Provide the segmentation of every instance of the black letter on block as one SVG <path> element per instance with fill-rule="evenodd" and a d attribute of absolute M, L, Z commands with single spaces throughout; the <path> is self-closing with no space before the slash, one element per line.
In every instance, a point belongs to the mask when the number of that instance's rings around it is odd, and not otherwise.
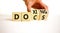
<path fill-rule="evenodd" d="M 35 17 L 38 15 L 36 15 L 32 18 L 35 20 L 37 19 Z"/>
<path fill-rule="evenodd" d="M 14 19 L 19 19 L 19 15 L 17 14 L 15 14 L 14 17 Z"/>
<path fill-rule="evenodd" d="M 37 14 L 37 10 L 33 10 L 33 14 Z"/>
<path fill-rule="evenodd" d="M 40 10 L 41 13 L 45 13 L 46 10 Z"/>
<path fill-rule="evenodd" d="M 26 14 L 24 14 L 23 18 L 26 19 L 28 19 L 28 15 Z"/>
<path fill-rule="evenodd" d="M 45 19 L 45 15 L 43 15 L 42 18 L 43 21 Z"/>

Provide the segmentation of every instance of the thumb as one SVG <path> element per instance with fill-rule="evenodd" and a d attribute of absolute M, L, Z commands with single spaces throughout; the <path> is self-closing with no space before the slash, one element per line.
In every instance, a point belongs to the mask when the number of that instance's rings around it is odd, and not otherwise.
<path fill-rule="evenodd" d="M 27 11 L 30 12 L 31 12 L 31 6 L 29 4 L 27 7 Z"/>

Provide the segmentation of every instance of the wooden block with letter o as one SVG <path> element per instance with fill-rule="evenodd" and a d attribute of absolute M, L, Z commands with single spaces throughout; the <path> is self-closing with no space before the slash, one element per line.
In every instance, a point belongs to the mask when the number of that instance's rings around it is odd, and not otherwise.
<path fill-rule="evenodd" d="M 22 18 L 21 16 L 22 20 L 20 21 L 30 21 L 31 17 L 31 13 L 29 12 L 22 12 Z"/>
<path fill-rule="evenodd" d="M 21 21 L 21 13 L 19 12 L 12 12 L 12 20 L 15 21 Z"/>
<path fill-rule="evenodd" d="M 40 16 L 39 14 L 39 20 L 46 20 L 48 15 L 48 11 L 44 9 L 41 9 L 39 10 L 40 14 L 39 12 Z"/>
<path fill-rule="evenodd" d="M 31 12 L 32 16 L 31 14 L 32 18 L 31 16 L 32 19 L 30 20 L 38 20 L 39 18 L 39 13 L 38 9 L 35 9 L 31 8 Z"/>

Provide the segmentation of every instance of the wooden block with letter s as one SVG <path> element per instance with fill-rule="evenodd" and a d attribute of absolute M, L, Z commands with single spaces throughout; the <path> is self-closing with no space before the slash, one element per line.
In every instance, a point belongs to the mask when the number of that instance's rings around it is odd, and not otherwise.
<path fill-rule="evenodd" d="M 40 14 L 39 12 L 40 16 L 39 14 L 39 20 L 47 20 L 48 15 L 48 11 L 44 9 L 41 9 L 39 10 Z"/>

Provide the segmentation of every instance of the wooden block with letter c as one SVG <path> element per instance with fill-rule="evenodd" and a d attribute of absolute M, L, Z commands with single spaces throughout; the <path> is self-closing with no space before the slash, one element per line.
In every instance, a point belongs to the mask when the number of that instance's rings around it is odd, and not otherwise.
<path fill-rule="evenodd" d="M 31 8 L 31 12 L 32 16 L 31 14 L 32 18 L 31 16 L 32 19 L 30 20 L 39 20 L 39 13 L 38 9 L 35 9 Z"/>

